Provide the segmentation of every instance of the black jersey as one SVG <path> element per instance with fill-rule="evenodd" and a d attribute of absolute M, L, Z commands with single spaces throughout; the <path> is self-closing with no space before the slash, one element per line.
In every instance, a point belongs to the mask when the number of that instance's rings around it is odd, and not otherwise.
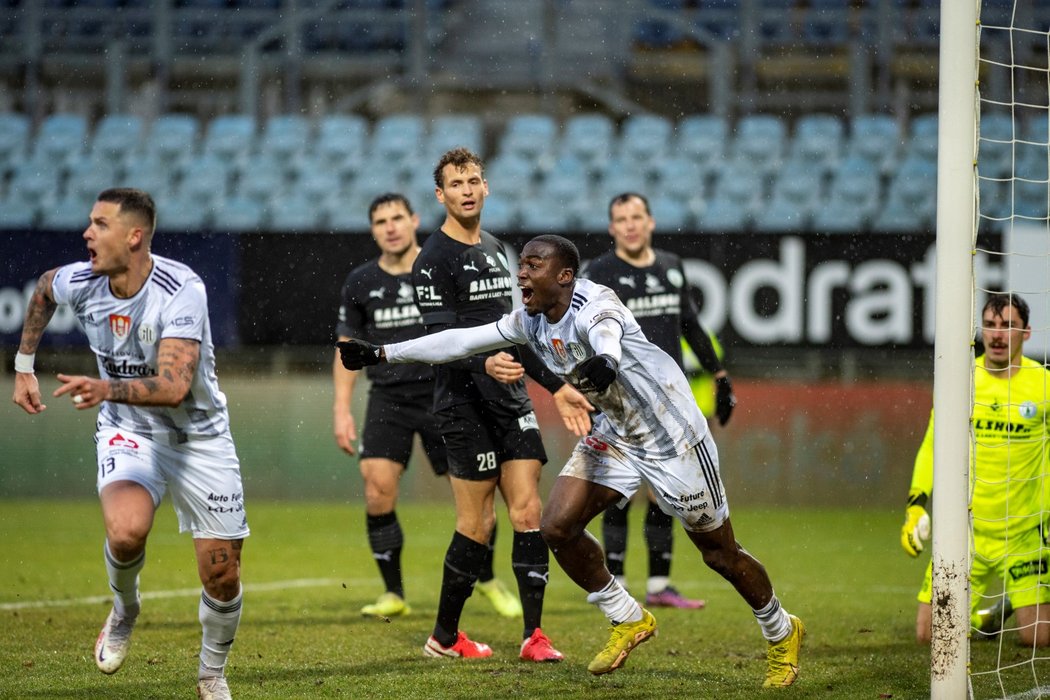
<path fill-rule="evenodd" d="M 341 302 L 336 330 L 338 335 L 362 339 L 377 345 L 415 338 L 425 334 L 419 310 L 416 306 L 409 273 L 393 275 L 383 270 L 376 259 L 358 267 L 348 274 L 341 292 Z M 366 368 L 366 375 L 374 385 L 390 387 L 397 385 L 400 390 L 412 390 L 408 385 L 431 384 L 434 378 L 434 371 L 429 365 L 407 364 L 398 365 L 382 363 Z"/>
<path fill-rule="evenodd" d="M 685 286 L 685 277 L 680 257 L 670 252 L 654 249 L 654 263 L 645 267 L 636 267 L 618 257 L 613 250 L 588 262 L 581 276 L 613 289 L 622 302 L 632 312 L 647 338 L 683 366 L 680 338 L 684 335 L 697 354 L 695 331 L 699 329 L 698 310 Z"/>
<path fill-rule="evenodd" d="M 513 309 L 512 292 L 515 284 L 503 245 L 489 233 L 482 231 L 479 244 L 473 245 L 462 244 L 440 230 L 427 238 L 413 266 L 412 282 L 423 323 L 430 334 L 447 328 L 474 327 L 495 321 Z M 484 354 L 436 367 L 435 410 L 479 400 L 498 400 L 511 409 L 531 410 L 524 380 L 508 385 L 489 377 L 484 370 Z M 514 347 L 504 350 L 521 358 Z"/>

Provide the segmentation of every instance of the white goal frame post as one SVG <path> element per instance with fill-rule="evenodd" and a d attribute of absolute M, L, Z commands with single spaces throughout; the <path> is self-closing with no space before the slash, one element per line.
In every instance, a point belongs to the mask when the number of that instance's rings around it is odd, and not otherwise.
<path fill-rule="evenodd" d="M 976 223 L 976 178 L 978 107 L 977 78 L 979 30 L 978 15 L 980 0 L 941 0 L 940 18 L 936 244 L 934 407 L 937 428 L 934 434 L 933 569 L 932 611 L 933 625 L 930 662 L 931 700 L 954 700 L 969 697 L 969 523 L 968 501 L 973 368 Z"/>

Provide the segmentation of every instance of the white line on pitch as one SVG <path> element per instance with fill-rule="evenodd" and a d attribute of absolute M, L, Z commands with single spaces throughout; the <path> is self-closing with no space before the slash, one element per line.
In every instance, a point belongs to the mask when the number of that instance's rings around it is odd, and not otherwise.
<path fill-rule="evenodd" d="M 1050 692 L 1050 686 L 1041 686 L 1024 692 L 1007 696 L 1005 696 L 1003 700 L 1036 700 L 1039 698 L 1045 698 Z"/>
<path fill-rule="evenodd" d="M 257 583 L 245 583 L 242 588 L 247 592 L 260 592 L 302 588 L 314 588 L 344 584 L 348 586 L 367 584 L 372 579 L 354 579 L 346 580 L 331 578 L 311 578 Z M 8 603 L 0 603 L 0 611 L 72 606 L 81 605 L 100 604 L 112 601 L 112 595 L 83 597 L 74 599 L 29 601 Z M 198 597 L 201 592 L 201 587 L 155 591 L 142 591 L 141 596 L 142 600 L 184 597 Z"/>

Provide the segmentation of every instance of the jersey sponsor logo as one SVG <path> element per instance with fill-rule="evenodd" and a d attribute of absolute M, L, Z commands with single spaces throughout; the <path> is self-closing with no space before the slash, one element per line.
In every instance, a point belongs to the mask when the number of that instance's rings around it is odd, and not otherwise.
<path fill-rule="evenodd" d="M 1032 428 L 1026 425 L 999 420 L 978 419 L 973 420 L 974 431 L 980 433 L 1032 433 Z"/>
<path fill-rule="evenodd" d="M 1015 582 L 1023 578 L 1035 575 L 1045 575 L 1048 571 L 1048 563 L 1046 558 L 1023 562 L 1019 562 L 1010 567 L 1009 572 Z"/>
<path fill-rule="evenodd" d="M 672 293 L 658 294 L 631 299 L 627 301 L 626 306 L 637 316 L 643 316 L 661 314 L 676 311 L 680 305 L 680 295 Z"/>
<path fill-rule="evenodd" d="M 416 296 L 420 302 L 438 302 L 442 300 L 442 296 L 434 286 L 416 286 Z"/>
<path fill-rule="evenodd" d="M 537 418 L 535 412 L 529 412 L 529 413 L 519 417 L 518 422 L 519 429 L 523 431 L 528 430 L 539 430 Z"/>
<path fill-rule="evenodd" d="M 114 447 L 132 449 L 138 449 L 139 446 L 137 442 L 131 439 L 123 437 L 120 433 L 116 433 L 108 442 L 109 446 Z"/>
<path fill-rule="evenodd" d="M 195 321 L 194 317 L 190 316 L 184 316 L 175 318 L 170 321 L 169 325 L 177 328 L 181 328 L 193 325 Z"/>
<path fill-rule="evenodd" d="M 568 345 L 569 350 L 573 357 L 578 360 L 584 360 L 586 357 L 586 351 L 582 345 L 571 341 Z"/>
<path fill-rule="evenodd" d="M 591 436 L 584 437 L 583 443 L 592 449 L 597 451 L 604 452 L 608 450 L 608 444 L 598 438 Z"/>
<path fill-rule="evenodd" d="M 127 338 L 131 329 L 132 321 L 131 316 L 115 314 L 109 314 L 109 325 L 114 337 L 119 340 L 123 340 Z"/>
<path fill-rule="evenodd" d="M 137 335 L 140 342 L 146 345 L 153 345 L 156 341 L 156 333 L 154 327 L 147 325 L 143 325 L 138 328 Z"/>
<path fill-rule="evenodd" d="M 368 292 L 368 298 L 383 299 L 385 291 L 382 287 L 378 289 L 373 289 Z"/>
<path fill-rule="evenodd" d="M 590 324 L 593 325 L 603 320 L 610 319 L 619 320 L 617 313 L 612 310 L 606 310 L 598 313 L 593 316 L 590 321 Z"/>
<path fill-rule="evenodd" d="M 373 321 L 377 326 L 389 326 L 390 324 L 405 325 L 405 321 L 412 323 L 416 322 L 420 317 L 420 310 L 413 304 L 403 304 L 395 307 L 379 308 L 374 310 Z"/>
<path fill-rule="evenodd" d="M 552 337 L 551 342 L 554 352 L 560 359 L 564 360 L 568 359 L 568 354 L 565 345 L 561 339 Z"/>
<path fill-rule="evenodd" d="M 156 374 L 149 365 L 142 363 L 129 362 L 127 358 L 120 360 L 119 362 L 112 358 L 104 358 L 102 362 L 103 368 L 110 377 L 125 378 L 134 378 L 150 376 L 154 376 Z"/>
<path fill-rule="evenodd" d="M 624 286 L 628 286 L 632 288 L 636 288 L 636 283 L 634 277 L 621 277 L 617 280 L 619 284 Z"/>
<path fill-rule="evenodd" d="M 470 283 L 469 292 L 472 295 L 483 292 L 502 291 L 510 290 L 513 285 L 512 278 L 508 277 L 501 277 L 475 280 Z"/>
<path fill-rule="evenodd" d="M 1025 401 L 1019 406 L 1018 411 L 1022 418 L 1027 419 L 1033 419 L 1037 414 L 1037 407 L 1035 403 L 1031 401 Z"/>

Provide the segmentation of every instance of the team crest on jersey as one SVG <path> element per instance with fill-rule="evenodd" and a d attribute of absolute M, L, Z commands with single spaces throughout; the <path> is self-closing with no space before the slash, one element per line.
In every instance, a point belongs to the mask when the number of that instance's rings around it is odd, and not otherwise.
<path fill-rule="evenodd" d="M 561 339 L 557 338 L 551 338 L 551 345 L 557 357 L 562 360 L 568 359 L 568 354 L 565 345 Z"/>
<path fill-rule="evenodd" d="M 570 352 L 574 358 L 578 360 L 582 360 L 586 358 L 586 352 L 582 345 L 578 343 L 570 342 L 568 346 Z"/>
<path fill-rule="evenodd" d="M 119 340 L 123 340 L 127 338 L 131 330 L 132 320 L 130 316 L 115 314 L 109 314 L 109 325 L 114 336 Z"/>
<path fill-rule="evenodd" d="M 1037 414 L 1037 407 L 1035 403 L 1031 401 L 1026 401 L 1019 405 L 1019 413 L 1023 419 L 1033 419 Z"/>
<path fill-rule="evenodd" d="M 146 345 L 153 345 L 156 341 L 156 333 L 154 327 L 147 325 L 143 325 L 138 328 L 137 335 L 140 342 Z"/>
<path fill-rule="evenodd" d="M 113 447 L 133 449 L 138 449 L 139 445 L 133 440 L 123 437 L 120 433 L 116 433 L 108 442 L 109 446 Z"/>
<path fill-rule="evenodd" d="M 583 441 L 587 446 L 595 450 L 603 452 L 608 450 L 608 444 L 598 438 L 591 436 L 587 436 Z"/>
<path fill-rule="evenodd" d="M 671 285 L 677 288 L 682 288 L 684 281 L 682 275 L 679 270 L 675 269 L 670 269 L 667 274 L 667 278 Z"/>
<path fill-rule="evenodd" d="M 411 285 L 407 283 L 403 282 L 399 285 L 398 296 L 399 300 L 413 300 L 413 289 Z"/>

